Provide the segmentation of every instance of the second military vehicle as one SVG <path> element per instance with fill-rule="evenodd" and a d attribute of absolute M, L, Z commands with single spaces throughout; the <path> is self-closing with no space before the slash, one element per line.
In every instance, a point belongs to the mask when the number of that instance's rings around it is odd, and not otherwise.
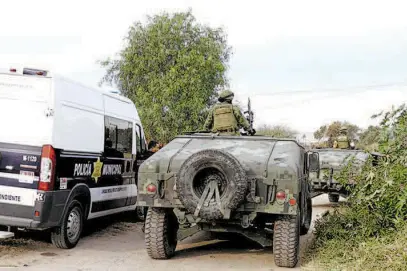
<path fill-rule="evenodd" d="M 324 193 L 328 193 L 329 201 L 335 203 L 339 201 L 340 196 L 347 198 L 346 197 L 350 194 L 350 188 L 355 184 L 351 174 L 355 174 L 361 170 L 363 166 L 371 155 L 373 164 L 377 163 L 377 159 L 381 156 L 379 153 L 369 153 L 359 149 L 349 149 L 327 148 L 323 148 L 321 149 L 315 149 L 310 151 L 319 153 L 320 169 L 320 173 L 314 172 L 310 174 L 310 181 L 312 186 L 313 196 L 316 196 Z M 335 174 L 339 173 L 349 163 L 351 163 L 351 169 L 348 181 L 346 183 L 342 183 L 335 179 Z"/>
<path fill-rule="evenodd" d="M 147 252 L 152 259 L 167 259 L 174 255 L 177 242 L 199 231 L 238 233 L 266 247 L 273 245 L 275 264 L 282 267 L 295 267 L 298 261 L 299 249 L 299 236 L 307 233 L 310 227 L 312 214 L 312 206 L 309 181 L 309 172 L 319 172 L 318 153 L 308 152 L 294 140 L 257 136 L 222 136 L 204 133 L 178 136 L 163 148 L 149 158 L 140 166 L 138 176 L 138 205 L 149 207 L 145 224 L 145 240 Z"/>

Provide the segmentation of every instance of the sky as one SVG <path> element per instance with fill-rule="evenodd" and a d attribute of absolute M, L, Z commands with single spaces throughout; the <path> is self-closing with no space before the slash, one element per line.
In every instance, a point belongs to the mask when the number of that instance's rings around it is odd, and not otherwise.
<path fill-rule="evenodd" d="M 308 136 L 321 125 L 336 120 L 347 120 L 363 127 L 374 124 L 371 115 L 407 100 L 407 19 L 405 12 L 407 5 L 404 1 L 347 1 L 318 1 L 314 0 L 300 1 L 238 1 L 214 0 L 202 1 L 154 0 L 78 1 L 44 0 L 40 2 L 22 0 L 3 2 L 0 20 L 0 67 L 5 69 L 16 64 L 48 69 L 91 86 L 96 86 L 105 72 L 96 61 L 113 56 L 123 47 L 123 39 L 132 23 L 145 20 L 145 16 L 164 11 L 186 11 L 189 7 L 200 22 L 216 27 L 223 26 L 228 35 L 228 43 L 234 49 L 228 73 L 231 88 L 235 93 L 235 97 L 244 104 L 250 96 L 255 114 L 255 125 L 270 124 L 284 124 Z M 111 89 L 108 85 L 102 88 Z"/>

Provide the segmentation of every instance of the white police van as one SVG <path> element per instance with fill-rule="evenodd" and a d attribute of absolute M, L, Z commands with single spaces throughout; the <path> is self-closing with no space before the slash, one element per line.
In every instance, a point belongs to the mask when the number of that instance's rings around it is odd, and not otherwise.
<path fill-rule="evenodd" d="M 137 186 L 136 181 L 138 166 L 148 155 L 143 129 L 137 110 L 132 101 L 120 95 L 91 88 L 58 76 L 44 70 L 22 68 L 0 73 L 0 226 L 5 228 L 0 234 L 0 238 L 12 237 L 15 229 L 51 229 L 51 239 L 54 245 L 60 248 L 74 248 L 79 240 L 85 220 L 136 209 Z"/>

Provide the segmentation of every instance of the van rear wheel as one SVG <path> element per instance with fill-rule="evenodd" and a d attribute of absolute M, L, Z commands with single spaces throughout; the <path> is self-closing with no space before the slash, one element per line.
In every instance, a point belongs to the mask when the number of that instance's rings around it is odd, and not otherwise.
<path fill-rule="evenodd" d="M 73 200 L 69 204 L 65 213 L 63 217 L 61 226 L 54 229 L 51 233 L 51 240 L 54 245 L 58 248 L 65 249 L 70 249 L 76 246 L 81 236 L 83 228 L 84 222 L 84 217 L 82 204 L 78 200 Z"/>

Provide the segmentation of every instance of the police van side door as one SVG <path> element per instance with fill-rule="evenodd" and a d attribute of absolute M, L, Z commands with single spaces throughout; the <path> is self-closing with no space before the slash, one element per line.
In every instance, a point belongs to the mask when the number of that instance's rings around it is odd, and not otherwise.
<path fill-rule="evenodd" d="M 102 172 L 100 180 L 98 183 L 101 192 L 99 198 L 101 207 L 92 211 L 106 211 L 111 210 L 112 214 L 116 210 L 130 205 L 131 187 L 131 181 L 132 141 L 132 136 L 133 126 L 131 122 L 113 117 L 105 116 L 105 136 L 104 149 L 102 161 Z"/>
<path fill-rule="evenodd" d="M 134 141 L 133 146 L 134 144 L 136 154 L 133 158 L 133 167 L 132 167 L 134 179 L 134 184 L 132 187 L 132 204 L 136 204 L 137 198 L 137 186 L 138 174 L 138 170 L 140 166 L 149 156 L 147 152 L 147 149 L 145 145 L 145 141 L 143 136 L 142 129 L 141 125 L 137 123 L 134 123 L 135 130 L 134 133 Z"/>
<path fill-rule="evenodd" d="M 136 159 L 134 167 L 133 167 L 136 174 L 138 171 L 138 169 L 142 163 L 152 155 L 152 153 L 147 152 L 147 146 L 145 146 L 145 141 L 143 136 L 142 129 L 140 125 L 136 123 L 135 125 L 135 129 L 136 153 Z"/>

